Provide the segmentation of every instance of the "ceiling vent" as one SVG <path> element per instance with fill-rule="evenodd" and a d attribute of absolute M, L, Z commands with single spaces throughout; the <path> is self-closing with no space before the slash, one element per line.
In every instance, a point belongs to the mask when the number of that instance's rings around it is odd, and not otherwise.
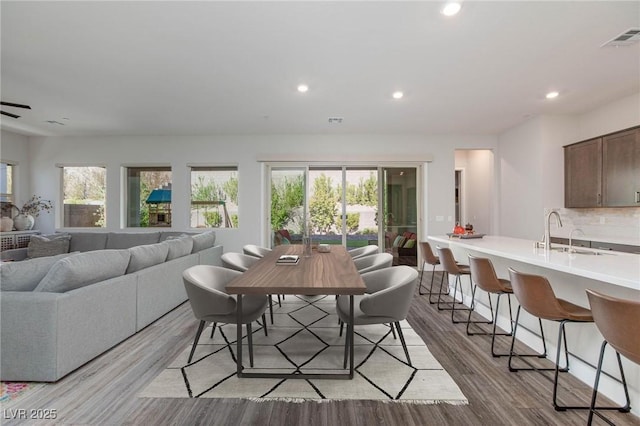
<path fill-rule="evenodd" d="M 329 117 L 328 120 L 329 123 L 332 124 L 341 124 L 343 120 L 343 118 L 341 117 Z"/>
<path fill-rule="evenodd" d="M 640 28 L 631 28 L 607 42 L 600 47 L 616 47 L 629 46 L 640 41 Z"/>

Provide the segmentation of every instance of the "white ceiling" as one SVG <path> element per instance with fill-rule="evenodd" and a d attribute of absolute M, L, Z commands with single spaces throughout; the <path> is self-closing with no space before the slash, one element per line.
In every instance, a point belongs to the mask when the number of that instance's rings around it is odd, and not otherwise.
<path fill-rule="evenodd" d="M 187 2 L 17 2 L 1 1 L 1 100 L 29 104 L 31 111 L 2 107 L 23 117 L 16 119 L 2 117 L 2 129 L 30 135 L 183 135 L 233 133 L 369 133 L 496 134 L 539 114 L 578 114 L 640 90 L 640 43 L 624 48 L 599 47 L 628 28 L 640 27 L 640 1 L 492 2 L 466 0 L 459 15 L 449 19 L 438 13 L 443 2 Z M 551 102 L 543 97 L 550 89 L 559 91 L 561 96 Z M 306 94 L 297 93 L 296 86 L 304 81 L 310 88 Z M 328 124 L 328 117 L 344 117 L 343 124 Z M 406 94 L 399 102 L 390 96 L 397 89 Z M 63 124 L 48 124 L 49 119 Z"/>

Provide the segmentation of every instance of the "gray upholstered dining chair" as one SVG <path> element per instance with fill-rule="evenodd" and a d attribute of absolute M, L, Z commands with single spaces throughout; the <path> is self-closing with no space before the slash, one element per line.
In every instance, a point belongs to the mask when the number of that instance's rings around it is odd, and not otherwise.
<path fill-rule="evenodd" d="M 248 244 L 248 245 L 243 246 L 243 253 L 247 255 L 259 258 L 263 257 L 272 251 L 271 249 L 252 244 Z"/>
<path fill-rule="evenodd" d="M 378 253 L 373 255 L 362 257 L 357 258 L 353 260 L 357 270 L 361 274 L 377 270 L 391 267 L 393 262 L 393 256 L 389 253 Z"/>
<path fill-rule="evenodd" d="M 246 272 L 249 268 L 260 260 L 260 258 L 245 254 L 232 252 L 227 252 L 229 253 L 224 253 L 221 257 L 222 262 L 225 267 L 231 269 L 241 272 Z M 268 294 L 269 303 L 270 319 L 272 324 L 274 323 L 273 308 L 273 303 L 272 296 Z M 278 298 L 279 304 L 280 302 L 280 298 Z"/>
<path fill-rule="evenodd" d="M 213 323 L 212 339 L 218 323 L 237 324 L 237 308 L 235 296 L 227 294 L 225 290 L 227 283 L 242 273 L 225 268 L 209 265 L 195 265 L 183 271 L 183 281 L 193 313 L 200 322 L 188 360 L 189 364 L 191 362 L 203 330 L 208 322 Z M 266 296 L 257 295 L 243 296 L 242 311 L 243 324 L 246 324 L 249 350 L 250 365 L 253 366 L 253 348 L 251 323 L 261 317 L 265 334 L 267 335 L 266 323 L 264 313 L 268 304 L 268 300 Z"/>
<path fill-rule="evenodd" d="M 362 257 L 369 256 L 375 254 L 379 252 L 379 249 L 377 245 L 368 245 L 366 246 L 350 250 L 348 252 L 354 260 Z"/>
<path fill-rule="evenodd" d="M 417 284 L 418 272 L 413 268 L 404 265 L 383 269 L 362 274 L 362 278 L 367 288 L 366 294 L 354 296 L 354 323 L 349 325 L 349 296 L 339 296 L 336 302 L 336 310 L 341 321 L 349 327 L 372 324 L 384 324 L 388 323 L 395 327 L 400 338 L 408 363 L 412 364 L 399 322 L 406 318 Z M 346 368 L 348 356 L 349 338 L 349 329 L 345 341 L 344 368 Z"/>

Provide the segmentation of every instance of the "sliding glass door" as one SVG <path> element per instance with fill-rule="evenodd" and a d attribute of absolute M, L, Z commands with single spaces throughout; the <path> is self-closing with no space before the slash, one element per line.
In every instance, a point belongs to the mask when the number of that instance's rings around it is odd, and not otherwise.
<path fill-rule="evenodd" d="M 392 253 L 394 257 L 394 264 L 417 265 L 417 237 L 418 221 L 417 198 L 417 169 L 413 167 L 382 167 L 383 183 L 382 187 L 383 195 L 384 229 L 384 237 L 385 251 Z"/>
<path fill-rule="evenodd" d="M 394 258 L 399 261 L 399 251 L 393 247 L 396 236 L 417 232 L 417 167 L 336 166 L 307 166 L 296 167 L 270 167 L 270 221 L 273 244 L 299 242 L 304 229 L 304 224 L 308 222 L 314 243 L 343 244 L 349 249 L 371 244 L 375 244 L 394 254 Z M 415 250 L 402 251 L 403 261 L 415 263 Z"/>

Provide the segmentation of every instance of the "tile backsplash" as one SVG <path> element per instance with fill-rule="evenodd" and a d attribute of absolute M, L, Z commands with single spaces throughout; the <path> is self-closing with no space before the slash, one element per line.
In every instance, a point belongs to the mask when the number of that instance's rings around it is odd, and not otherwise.
<path fill-rule="evenodd" d="M 580 228 L 584 234 L 574 232 L 573 238 L 597 241 L 635 245 L 640 245 L 640 208 L 608 208 L 586 209 L 569 209 L 561 208 L 557 209 L 563 222 L 563 227 L 557 228 L 552 220 L 551 231 L 552 236 L 568 238 L 572 229 Z M 545 208 L 545 215 L 550 210 Z"/>

